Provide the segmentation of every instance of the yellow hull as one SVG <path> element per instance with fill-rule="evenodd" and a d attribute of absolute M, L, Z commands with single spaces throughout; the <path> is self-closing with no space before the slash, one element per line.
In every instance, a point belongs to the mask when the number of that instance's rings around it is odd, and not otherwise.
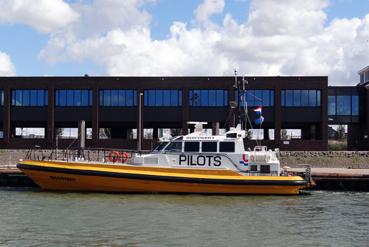
<path fill-rule="evenodd" d="M 18 164 L 18 168 L 20 169 L 42 188 L 47 190 L 74 191 L 115 192 L 158 193 L 192 193 L 215 194 L 276 194 L 294 195 L 299 194 L 301 189 L 309 187 L 309 184 L 299 176 L 243 176 L 234 171 L 226 170 L 197 169 L 183 168 L 168 168 L 146 167 L 123 165 L 114 165 L 49 161 L 23 161 Z"/>

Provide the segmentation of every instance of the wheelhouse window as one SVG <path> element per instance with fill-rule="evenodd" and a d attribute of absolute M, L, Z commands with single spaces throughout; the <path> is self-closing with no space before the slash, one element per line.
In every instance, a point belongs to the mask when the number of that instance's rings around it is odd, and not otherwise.
<path fill-rule="evenodd" d="M 162 142 L 160 143 L 155 147 L 153 151 L 159 151 L 163 150 L 163 148 L 169 143 L 167 142 Z"/>
<path fill-rule="evenodd" d="M 189 105 L 192 107 L 226 107 L 228 104 L 228 91 L 226 90 L 190 90 L 189 93 Z"/>
<path fill-rule="evenodd" d="M 187 152 L 199 152 L 200 146 L 199 144 L 201 143 L 197 142 L 184 142 L 184 151 Z"/>
<path fill-rule="evenodd" d="M 203 141 L 202 144 L 202 152 L 217 152 L 217 142 L 209 142 Z"/>
<path fill-rule="evenodd" d="M 220 142 L 219 145 L 219 152 L 235 152 L 235 143 L 233 142 Z"/>
<path fill-rule="evenodd" d="M 144 106 L 156 107 L 160 106 L 164 106 L 173 107 L 182 106 L 182 90 L 144 90 Z"/>
<path fill-rule="evenodd" d="M 281 90 L 281 105 L 284 107 L 319 107 L 321 104 L 321 91 L 319 90 Z"/>
<path fill-rule="evenodd" d="M 75 89 L 62 90 L 57 89 L 56 92 L 55 98 L 56 102 L 56 106 L 61 107 L 69 106 L 80 107 L 92 106 L 92 90 L 82 89 L 83 90 Z"/>
<path fill-rule="evenodd" d="M 137 91 L 135 90 L 123 90 L 113 89 L 111 90 L 109 89 L 99 90 L 100 100 L 100 106 L 111 107 L 121 107 L 119 106 L 125 107 L 136 106 L 137 104 Z"/>
<path fill-rule="evenodd" d="M 175 142 L 171 142 L 165 150 L 165 151 L 170 152 L 182 152 L 182 142 L 178 142 L 174 141 Z"/>
<path fill-rule="evenodd" d="M 49 105 L 48 104 L 48 91 L 44 89 L 31 89 L 33 90 L 24 89 L 20 90 L 16 89 L 17 90 L 12 90 L 12 106 L 40 106 L 40 107 Z M 2 103 L 3 101 L 3 96 L 2 98 Z"/>

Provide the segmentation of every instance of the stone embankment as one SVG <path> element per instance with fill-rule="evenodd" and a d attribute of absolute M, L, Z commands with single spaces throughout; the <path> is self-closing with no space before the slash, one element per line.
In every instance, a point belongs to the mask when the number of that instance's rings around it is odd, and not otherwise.
<path fill-rule="evenodd" d="M 308 164 L 313 167 L 330 168 L 341 168 L 364 169 L 369 169 L 369 151 L 292 151 L 280 151 L 280 159 L 282 166 L 298 167 L 304 164 Z"/>
<path fill-rule="evenodd" d="M 58 153 L 54 150 L 47 150 L 38 149 L 31 152 L 28 150 L 10 150 L 0 149 L 0 169 L 3 168 L 3 169 L 10 168 L 10 169 L 15 167 L 17 163 L 20 159 L 32 159 L 36 160 L 51 159 L 57 159 L 66 160 L 68 156 L 70 160 L 73 157 L 78 157 L 78 150 L 67 150 L 69 151 L 62 150 L 58 150 Z M 100 161 L 107 158 L 110 151 L 85 150 L 84 154 L 86 159 L 95 161 L 99 160 Z"/>

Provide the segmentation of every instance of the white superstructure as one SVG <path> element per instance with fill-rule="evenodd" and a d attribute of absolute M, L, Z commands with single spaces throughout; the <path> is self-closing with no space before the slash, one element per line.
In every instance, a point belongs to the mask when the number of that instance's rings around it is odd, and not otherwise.
<path fill-rule="evenodd" d="M 273 175 L 278 176 L 281 174 L 280 163 L 277 157 L 277 151 L 267 150 L 266 146 L 257 146 L 252 150 L 245 150 L 244 145 L 245 131 L 239 126 L 232 128 L 223 135 L 209 135 L 203 132 L 202 127 L 202 123 L 198 123 L 195 127 L 194 132 L 184 136 L 179 136 L 169 141 L 162 142 L 149 154 L 141 155 L 134 158 L 132 163 L 136 165 L 154 166 L 180 168 L 227 169 L 237 171 L 245 175 Z"/>

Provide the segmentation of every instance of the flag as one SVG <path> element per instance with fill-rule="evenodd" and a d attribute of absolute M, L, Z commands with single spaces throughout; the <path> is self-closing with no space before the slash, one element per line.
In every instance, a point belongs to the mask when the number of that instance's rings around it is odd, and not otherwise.
<path fill-rule="evenodd" d="M 262 107 L 260 106 L 256 108 L 255 107 L 254 111 L 256 114 L 261 115 L 262 113 Z"/>
<path fill-rule="evenodd" d="M 259 125 L 263 123 L 264 121 L 264 117 L 262 116 L 258 117 L 260 118 L 255 119 L 255 124 L 258 124 Z"/>

